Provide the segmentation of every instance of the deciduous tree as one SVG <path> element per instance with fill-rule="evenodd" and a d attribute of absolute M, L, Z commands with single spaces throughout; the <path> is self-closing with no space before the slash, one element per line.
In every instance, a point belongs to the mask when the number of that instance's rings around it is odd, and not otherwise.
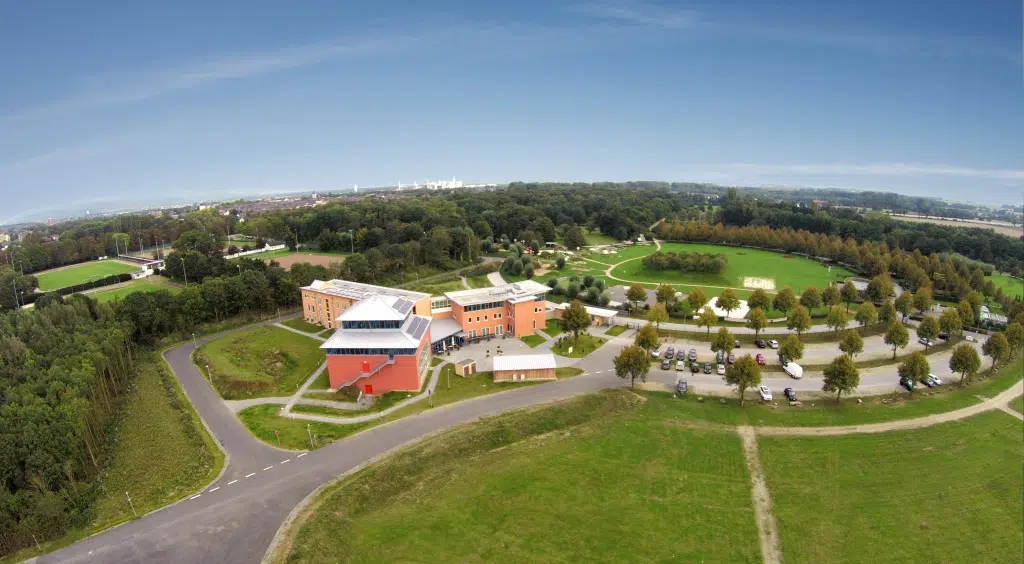
<path fill-rule="evenodd" d="M 955 348 L 949 362 L 949 368 L 955 373 L 961 374 L 960 384 L 962 385 L 965 379 L 973 376 L 980 369 L 981 361 L 976 349 L 972 345 L 964 343 Z"/>
<path fill-rule="evenodd" d="M 929 364 L 924 354 L 920 352 L 915 352 L 908 356 L 898 367 L 898 373 L 900 377 L 915 383 L 924 381 L 927 377 L 930 371 Z"/>
<path fill-rule="evenodd" d="M 796 335 L 789 335 L 780 346 L 778 355 L 781 358 L 794 361 L 802 359 L 804 352 L 804 345 Z"/>
<path fill-rule="evenodd" d="M 989 371 L 995 370 L 997 364 L 1009 358 L 1010 347 L 1007 339 L 1004 333 L 1000 332 L 995 332 L 989 336 L 982 347 L 982 352 L 993 360 Z"/>
<path fill-rule="evenodd" d="M 891 300 L 887 300 L 878 310 L 878 321 L 888 325 L 897 320 L 898 313 Z"/>
<path fill-rule="evenodd" d="M 722 352 L 723 354 L 727 354 L 732 351 L 735 345 L 735 338 L 726 327 L 720 327 L 715 337 L 711 343 L 711 350 L 717 352 Z"/>
<path fill-rule="evenodd" d="M 1010 356 L 1013 357 L 1017 354 L 1024 345 L 1024 326 L 1016 322 L 1014 322 L 1009 324 L 1005 331 L 1006 338 L 1010 347 Z"/>
<path fill-rule="evenodd" d="M 697 319 L 697 325 L 702 326 L 707 328 L 707 334 L 709 335 L 711 327 L 717 325 L 718 317 L 715 313 L 714 310 L 709 307 L 703 309 L 700 313 Z"/>
<path fill-rule="evenodd" d="M 951 307 L 946 307 L 938 319 L 940 329 L 945 332 L 951 335 L 962 331 L 962 322 L 956 309 Z"/>
<path fill-rule="evenodd" d="M 801 295 L 799 303 L 809 310 L 812 310 L 822 305 L 822 297 L 820 292 L 815 286 L 808 286 Z"/>
<path fill-rule="evenodd" d="M 646 290 L 644 286 L 638 283 L 634 283 L 628 288 L 626 295 L 627 300 L 633 309 L 637 308 L 639 303 L 646 302 L 647 296 Z"/>
<path fill-rule="evenodd" d="M 766 311 L 772 308 L 772 300 L 763 289 L 758 288 L 753 291 L 747 301 L 748 305 L 751 309 L 760 308 Z"/>
<path fill-rule="evenodd" d="M 840 350 L 845 353 L 854 357 L 862 352 L 863 352 L 864 343 L 860 333 L 855 330 L 848 331 L 839 345 Z"/>
<path fill-rule="evenodd" d="M 728 366 L 725 373 L 724 378 L 727 384 L 737 386 L 741 407 L 745 404 L 745 389 L 758 387 L 761 382 L 761 374 L 760 367 L 754 359 L 749 355 L 744 355 L 736 360 L 734 364 Z"/>
<path fill-rule="evenodd" d="M 692 312 L 698 312 L 708 301 L 703 289 L 699 287 L 695 287 L 687 296 L 686 299 Z"/>
<path fill-rule="evenodd" d="M 863 328 L 878 321 L 878 314 L 874 305 L 870 302 L 864 302 L 857 308 L 855 316 L 856 321 L 860 323 Z"/>
<path fill-rule="evenodd" d="M 810 316 L 806 308 L 802 306 L 797 306 L 790 315 L 787 320 L 787 328 L 792 331 L 796 331 L 799 336 L 804 331 L 808 330 L 812 325 Z"/>
<path fill-rule="evenodd" d="M 927 351 L 930 344 L 937 336 L 940 330 L 938 321 L 934 317 L 926 316 L 922 320 L 918 326 L 917 331 L 917 336 L 924 339 L 928 342 L 925 345 Z"/>
<path fill-rule="evenodd" d="M 642 348 L 635 345 L 631 345 L 622 349 L 620 352 L 613 360 L 617 376 L 624 379 L 629 379 L 631 387 L 633 388 L 636 378 L 646 382 L 646 377 L 650 369 L 650 362 L 649 353 Z"/>
<path fill-rule="evenodd" d="M 826 321 L 827 325 L 834 330 L 834 334 L 837 334 L 840 330 L 845 329 L 848 323 L 848 319 L 846 309 L 840 306 L 832 306 L 829 311 Z"/>
<path fill-rule="evenodd" d="M 859 293 L 852 281 L 848 280 L 843 284 L 841 291 L 841 297 L 846 303 L 849 310 L 851 303 L 859 298 Z"/>
<path fill-rule="evenodd" d="M 844 392 L 848 394 L 856 389 L 859 385 L 860 379 L 858 370 L 853 360 L 849 355 L 844 354 L 835 358 L 823 371 L 824 378 L 822 390 L 827 393 L 836 392 L 838 402 Z"/>
<path fill-rule="evenodd" d="M 840 289 L 834 284 L 829 284 L 822 292 L 822 301 L 826 306 L 831 307 L 839 304 L 842 301 Z"/>
<path fill-rule="evenodd" d="M 869 283 L 867 291 L 867 295 L 872 301 L 880 303 L 888 299 L 894 295 L 894 290 L 892 280 L 886 275 L 880 275 L 874 277 Z"/>
<path fill-rule="evenodd" d="M 913 294 L 909 292 L 905 292 L 896 298 L 894 304 L 895 308 L 901 315 L 901 321 L 905 322 L 907 315 L 909 315 L 913 307 Z"/>
<path fill-rule="evenodd" d="M 668 321 L 669 318 L 666 307 L 663 303 L 655 303 L 650 309 L 647 315 L 647 321 L 655 324 L 660 330 L 660 323 Z"/>
<path fill-rule="evenodd" d="M 896 359 L 896 349 L 906 347 L 909 342 L 909 333 L 903 323 L 894 320 L 889 326 L 883 340 L 888 345 L 893 347 L 893 359 Z"/>
<path fill-rule="evenodd" d="M 563 312 L 560 322 L 560 326 L 562 330 L 573 335 L 573 341 L 574 347 L 578 345 L 578 340 L 580 335 L 589 329 L 591 322 L 590 316 L 587 312 L 583 303 L 578 300 L 573 300 L 567 308 Z"/>
<path fill-rule="evenodd" d="M 666 307 L 670 305 L 676 301 L 676 290 L 669 284 L 659 284 L 656 290 L 656 299 L 657 301 L 666 305 Z"/>
<path fill-rule="evenodd" d="M 740 307 L 740 301 L 732 289 L 724 289 L 716 301 L 716 307 L 725 311 L 727 317 L 733 311 Z"/>
<path fill-rule="evenodd" d="M 775 297 L 773 301 L 773 308 L 776 310 L 781 312 L 785 315 L 797 305 L 797 300 L 792 288 L 787 286 L 780 291 Z"/>
<path fill-rule="evenodd" d="M 755 331 L 755 338 L 759 337 L 759 332 L 767 326 L 767 318 L 764 310 L 759 307 L 750 310 L 744 327 Z"/>
<path fill-rule="evenodd" d="M 649 352 L 657 348 L 660 344 L 658 331 L 654 326 L 649 323 L 647 323 L 639 330 L 637 332 L 634 339 L 634 344 L 644 349 Z"/>
<path fill-rule="evenodd" d="M 924 286 L 919 288 L 914 294 L 913 301 L 914 307 L 923 314 L 926 311 L 931 308 L 933 301 L 931 286 Z"/>

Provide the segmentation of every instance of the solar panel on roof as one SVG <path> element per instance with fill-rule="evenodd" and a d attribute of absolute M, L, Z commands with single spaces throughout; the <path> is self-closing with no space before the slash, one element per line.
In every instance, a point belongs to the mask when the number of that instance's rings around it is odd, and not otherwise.
<path fill-rule="evenodd" d="M 429 324 L 429 320 L 425 318 L 416 317 L 410 325 L 408 332 L 414 339 L 420 339 L 424 333 Z"/>
<path fill-rule="evenodd" d="M 410 301 L 402 298 L 395 302 L 393 308 L 399 313 L 404 315 L 408 313 L 412 308 L 414 304 Z"/>

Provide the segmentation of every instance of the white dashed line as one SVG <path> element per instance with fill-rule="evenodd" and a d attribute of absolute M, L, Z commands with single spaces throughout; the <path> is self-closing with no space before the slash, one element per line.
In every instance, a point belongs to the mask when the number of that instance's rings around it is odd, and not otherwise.
<path fill-rule="evenodd" d="M 255 474 L 256 473 L 251 473 L 247 475 L 243 478 L 248 478 L 254 476 Z"/>
<path fill-rule="evenodd" d="M 201 495 L 202 494 L 198 494 L 194 496 L 188 499 L 193 500 L 199 498 Z"/>
<path fill-rule="evenodd" d="M 269 466 L 263 469 L 263 471 L 267 471 L 273 467 L 273 465 L 272 465 L 270 466 Z"/>
<path fill-rule="evenodd" d="M 309 453 L 302 453 L 298 455 L 297 458 L 300 458 L 304 456 Z"/>
<path fill-rule="evenodd" d="M 216 487 L 209 490 L 208 494 L 216 491 L 220 489 L 220 487 Z"/>
<path fill-rule="evenodd" d="M 237 482 L 238 481 L 237 479 L 235 480 L 230 481 L 227 485 L 231 485 Z"/>
<path fill-rule="evenodd" d="M 287 459 L 283 461 L 279 464 L 284 464 L 289 462 L 290 460 L 291 459 Z"/>

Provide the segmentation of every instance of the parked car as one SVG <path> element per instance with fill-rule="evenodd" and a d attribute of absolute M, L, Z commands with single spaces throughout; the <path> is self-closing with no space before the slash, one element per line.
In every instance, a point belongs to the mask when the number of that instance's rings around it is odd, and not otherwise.
<path fill-rule="evenodd" d="M 651 353 L 652 358 L 660 358 L 661 356 L 662 351 L 660 347 L 659 347 L 652 350 Z"/>
<path fill-rule="evenodd" d="M 671 361 L 670 361 L 666 359 L 662 361 L 661 365 L 661 369 L 666 370 L 668 370 L 671 366 Z"/>
<path fill-rule="evenodd" d="M 763 354 L 757 354 L 755 358 L 756 361 L 758 365 L 762 365 L 762 366 L 766 364 L 766 360 Z"/>
<path fill-rule="evenodd" d="M 687 381 L 683 380 L 678 380 L 676 388 L 676 392 L 682 395 L 686 395 L 688 388 Z"/>
<path fill-rule="evenodd" d="M 676 352 L 676 359 L 679 360 L 685 360 L 686 358 L 686 354 L 684 350 L 680 349 Z"/>
<path fill-rule="evenodd" d="M 759 348 L 766 348 L 766 342 L 762 339 L 755 339 L 754 344 Z"/>
<path fill-rule="evenodd" d="M 762 385 L 758 388 L 758 392 L 762 400 L 766 402 L 772 401 L 772 394 L 769 388 L 765 385 Z"/>
<path fill-rule="evenodd" d="M 921 336 L 918 340 L 919 344 L 922 344 L 928 346 L 935 346 L 937 343 L 934 341 L 930 341 L 926 338 Z"/>
<path fill-rule="evenodd" d="M 697 359 L 697 353 L 696 349 L 690 349 L 688 355 L 688 360 L 692 361 L 696 361 Z"/>
<path fill-rule="evenodd" d="M 698 363 L 694 362 L 690 364 L 690 368 L 692 373 L 697 373 L 700 371 L 700 367 Z"/>
<path fill-rule="evenodd" d="M 767 341 L 767 346 L 772 349 L 778 349 L 779 345 L 778 341 L 773 339 L 774 340 L 771 340 Z"/>
<path fill-rule="evenodd" d="M 949 333 L 944 331 L 938 334 L 938 338 L 942 340 L 948 340 L 949 338 Z"/>
<path fill-rule="evenodd" d="M 803 370 L 801 366 L 794 362 L 788 362 L 784 367 L 784 371 L 794 379 L 798 379 L 802 378 Z"/>
<path fill-rule="evenodd" d="M 797 401 L 797 397 L 795 391 L 791 388 L 785 388 L 784 393 L 785 397 L 790 401 Z"/>
<path fill-rule="evenodd" d="M 734 341 L 734 348 L 741 348 L 741 343 L 738 339 Z"/>
<path fill-rule="evenodd" d="M 972 342 L 977 342 L 977 338 L 972 335 L 966 335 L 965 338 L 967 341 Z"/>
<path fill-rule="evenodd" d="M 668 359 L 672 359 L 675 355 L 675 351 L 673 347 L 668 347 L 668 348 L 665 352 L 665 358 Z"/>
<path fill-rule="evenodd" d="M 735 355 L 730 353 L 727 357 L 727 361 L 729 365 L 734 364 L 736 358 Z"/>
<path fill-rule="evenodd" d="M 929 387 L 942 386 L 942 380 L 933 374 L 929 374 L 924 380 L 924 383 Z"/>
<path fill-rule="evenodd" d="M 717 366 L 717 374 L 720 375 L 725 375 L 726 372 L 726 368 L 724 364 L 719 363 Z"/>
<path fill-rule="evenodd" d="M 677 371 L 684 371 L 686 368 L 686 363 L 682 361 L 677 361 L 675 367 Z"/>
<path fill-rule="evenodd" d="M 718 351 L 716 354 L 716 364 L 720 364 L 724 363 L 724 359 L 725 355 L 722 351 Z"/>
<path fill-rule="evenodd" d="M 704 373 L 707 374 L 711 374 L 713 369 L 711 363 L 705 363 L 704 368 Z"/>
<path fill-rule="evenodd" d="M 916 385 L 912 379 L 906 378 L 900 378 L 899 384 L 906 389 L 911 392 L 915 391 Z"/>

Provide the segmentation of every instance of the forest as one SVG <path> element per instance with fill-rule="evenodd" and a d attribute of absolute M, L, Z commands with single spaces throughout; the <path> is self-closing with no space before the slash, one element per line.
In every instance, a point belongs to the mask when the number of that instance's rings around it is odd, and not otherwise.
<path fill-rule="evenodd" d="M 667 252 L 659 251 L 644 257 L 642 261 L 645 267 L 655 270 L 675 270 L 685 273 L 700 273 L 719 274 L 727 268 L 728 262 L 726 255 L 719 253 L 705 253 Z"/>

